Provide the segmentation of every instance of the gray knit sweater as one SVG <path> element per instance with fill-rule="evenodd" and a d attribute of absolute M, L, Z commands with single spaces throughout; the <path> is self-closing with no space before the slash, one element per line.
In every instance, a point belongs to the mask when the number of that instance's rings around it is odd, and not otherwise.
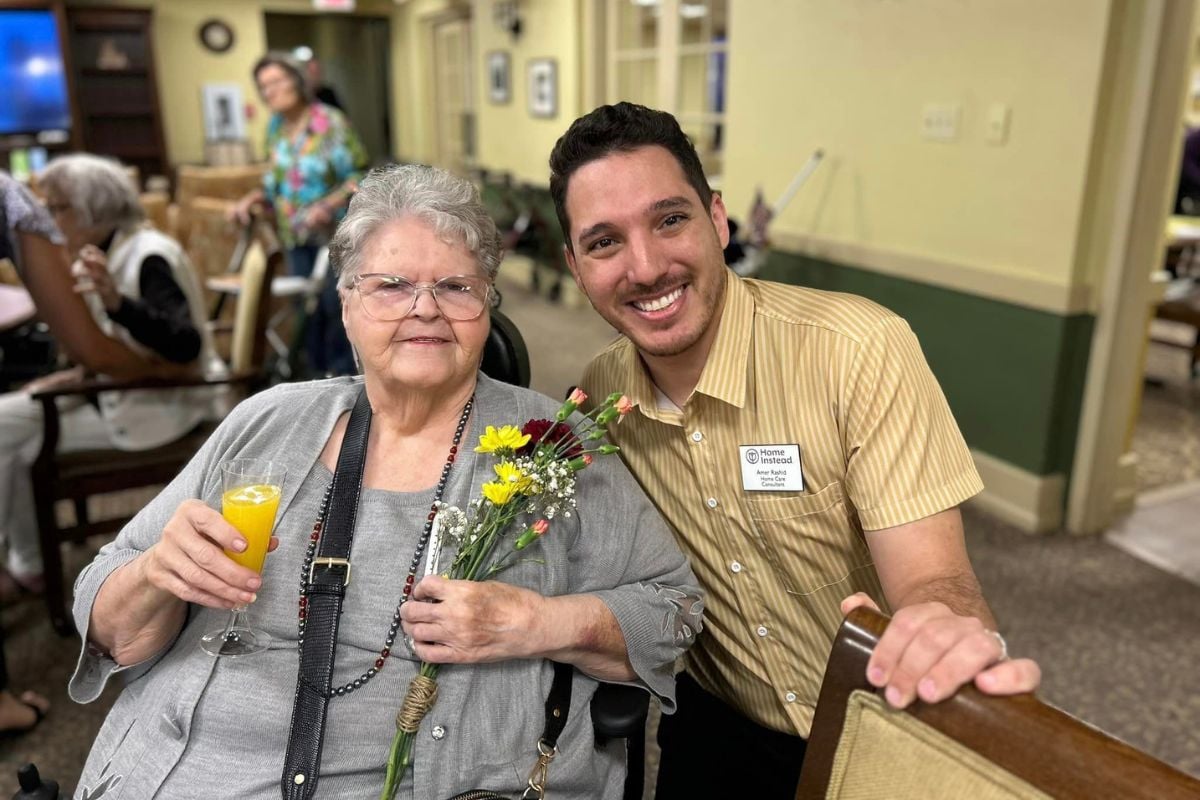
<path fill-rule="evenodd" d="M 69 689 L 77 702 L 93 701 L 113 674 L 122 672 L 127 684 L 94 743 L 75 797 L 103 798 L 278 798 L 297 668 L 296 623 L 300 567 L 321 496 L 332 475 L 317 460 L 338 417 L 352 407 L 361 379 L 281 385 L 240 404 L 181 474 L 97 555 L 76 581 L 75 619 L 85 639 L 94 598 L 107 576 L 153 544 L 176 507 L 188 497 L 219 507 L 218 463 L 233 457 L 259 457 L 285 462 L 289 471 L 277 528 L 281 546 L 269 556 L 251 621 L 276 639 L 268 653 L 241 659 L 213 659 L 198 649 L 202 632 L 221 626 L 225 613 L 194 607 L 178 639 L 157 657 L 126 670 L 84 647 Z M 546 563 L 523 563 L 500 577 L 547 595 L 592 592 L 607 604 L 620 624 L 639 683 L 659 697 L 668 712 L 673 708 L 673 662 L 693 640 L 700 627 L 701 590 L 661 518 L 616 457 L 599 459 L 579 477 L 577 515 L 556 521 L 551 533 L 526 552 Z M 415 763 L 398 796 L 437 800 L 479 786 L 519 797 L 535 755 L 553 670 L 547 662 L 532 660 L 442 668 L 438 700 L 417 734 Z M 399 493 L 368 489 L 363 492 L 352 556 L 354 575 L 345 600 L 336 659 L 335 684 L 354 679 L 378 656 L 433 492 Z M 318 797 L 376 797 L 400 699 L 418 663 L 398 639 L 385 667 L 366 687 L 330 703 Z M 597 683 L 576 670 L 569 721 L 549 778 L 553 798 L 619 798 L 624 777 L 624 745 L 595 746 L 588 709 Z M 492 457 L 474 454 L 472 445 L 485 425 L 520 424 L 532 417 L 549 417 L 557 405 L 546 397 L 479 376 L 475 410 L 445 493 L 445 501 L 462 507 L 491 476 Z"/>

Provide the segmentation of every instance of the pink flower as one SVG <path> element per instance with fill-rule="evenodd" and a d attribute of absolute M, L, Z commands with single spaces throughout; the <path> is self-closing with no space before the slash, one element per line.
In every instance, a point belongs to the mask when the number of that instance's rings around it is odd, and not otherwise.
<path fill-rule="evenodd" d="M 586 402 L 588 395 L 577 386 L 571 393 L 568 398 L 569 402 L 573 403 L 577 406 L 581 406 Z"/>
<path fill-rule="evenodd" d="M 582 457 L 585 466 L 590 466 L 593 460 L 591 455 L 585 453 Z"/>
<path fill-rule="evenodd" d="M 633 405 L 629 398 L 625 395 L 623 395 L 615 402 L 615 407 L 619 414 L 623 417 L 632 411 Z"/>
<path fill-rule="evenodd" d="M 539 519 L 531 525 L 531 528 L 537 536 L 542 536 L 549 530 L 549 522 L 544 519 Z"/>

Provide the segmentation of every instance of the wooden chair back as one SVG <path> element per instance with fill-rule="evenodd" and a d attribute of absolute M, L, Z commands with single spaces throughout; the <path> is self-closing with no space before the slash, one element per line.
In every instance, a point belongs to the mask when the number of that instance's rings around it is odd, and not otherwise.
<path fill-rule="evenodd" d="M 988 697 L 969 685 L 942 703 L 929 705 L 918 702 L 902 712 L 889 708 L 865 677 L 867 662 L 889 619 L 876 612 L 858 608 L 847 617 L 835 640 L 824 678 L 797 793 L 796 800 L 851 800 L 877 797 L 929 800 L 970 797 L 982 800 L 1044 797 L 1080 800 L 1111 797 L 1174 800 L 1200 797 L 1200 782 L 1029 694 L 1010 697 Z"/>

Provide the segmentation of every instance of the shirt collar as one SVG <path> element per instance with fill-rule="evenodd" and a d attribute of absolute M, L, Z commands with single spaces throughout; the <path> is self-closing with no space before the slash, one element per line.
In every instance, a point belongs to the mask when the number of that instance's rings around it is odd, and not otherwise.
<path fill-rule="evenodd" d="M 740 277 L 730 271 L 726 277 L 724 303 L 721 318 L 717 320 L 718 330 L 700 379 L 694 391 L 740 408 L 745 404 L 749 350 L 751 341 L 754 304 L 753 298 Z M 655 419 L 674 412 L 658 408 L 655 387 L 639 354 L 632 342 L 626 339 L 624 345 L 627 349 L 627 370 L 623 386 L 626 394 L 645 416 Z"/>
<path fill-rule="evenodd" d="M 730 270 L 727 275 L 724 304 L 717 334 L 695 391 L 739 408 L 744 408 L 747 383 L 748 360 L 751 341 L 754 310 L 753 298 L 742 279 Z"/>

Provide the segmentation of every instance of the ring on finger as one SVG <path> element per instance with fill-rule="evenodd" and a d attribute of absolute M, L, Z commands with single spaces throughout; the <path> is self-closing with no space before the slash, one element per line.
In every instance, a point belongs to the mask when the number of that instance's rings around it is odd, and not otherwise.
<path fill-rule="evenodd" d="M 1000 648 L 1000 655 L 994 660 L 997 662 L 1008 660 L 1009 656 L 1007 644 L 1005 639 L 998 631 L 992 630 L 987 630 L 986 632 L 995 638 Z"/>

